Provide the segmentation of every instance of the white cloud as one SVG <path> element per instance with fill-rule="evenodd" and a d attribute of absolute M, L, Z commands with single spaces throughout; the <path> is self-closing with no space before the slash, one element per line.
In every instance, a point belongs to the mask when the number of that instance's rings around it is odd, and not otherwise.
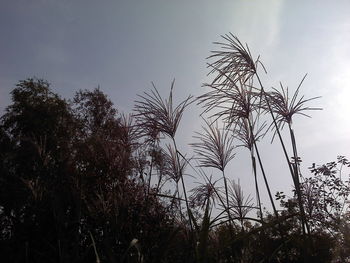
<path fill-rule="evenodd" d="M 235 6 L 233 16 L 233 23 L 240 33 L 247 39 L 243 41 L 250 42 L 250 45 L 259 46 L 260 50 L 273 46 L 278 42 L 280 27 L 280 17 L 283 6 L 284 1 L 274 0 L 269 0 L 265 1 L 238 1 Z"/>

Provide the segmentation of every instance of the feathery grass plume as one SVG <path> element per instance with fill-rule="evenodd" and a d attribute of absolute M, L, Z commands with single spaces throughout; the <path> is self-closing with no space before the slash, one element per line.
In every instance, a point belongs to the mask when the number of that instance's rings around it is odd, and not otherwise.
<path fill-rule="evenodd" d="M 216 119 L 220 119 L 229 124 L 228 126 L 234 125 L 236 121 L 242 118 L 249 118 L 252 112 L 260 110 L 260 99 L 254 91 L 254 89 L 252 81 L 243 82 L 243 79 L 233 80 L 224 74 L 218 69 L 218 75 L 222 75 L 222 78 L 226 77 L 228 81 L 223 81 L 219 83 L 204 84 L 204 87 L 209 87 L 210 91 L 198 97 L 199 103 L 197 104 L 202 104 L 204 109 L 204 113 L 212 112 L 212 109 L 216 111 L 210 115 Z"/>
<path fill-rule="evenodd" d="M 199 98 L 199 103 L 203 104 L 206 113 L 216 109 L 216 113 L 212 114 L 212 117 L 220 118 L 236 129 L 238 128 L 238 134 L 243 141 L 245 145 L 249 147 L 251 154 L 252 165 L 254 173 L 257 196 L 258 201 L 259 199 L 259 189 L 257 181 L 257 173 L 254 152 L 256 152 L 264 179 L 275 214 L 278 218 L 278 213 L 277 213 L 260 156 L 258 152 L 255 135 L 255 131 L 253 131 L 254 122 L 258 121 L 261 114 L 261 106 L 262 98 L 265 93 L 257 72 L 257 67 L 259 63 L 266 72 L 263 64 L 259 61 L 259 57 L 254 61 L 247 45 L 244 47 L 237 37 L 230 34 L 223 37 L 226 43 L 221 43 L 222 49 L 213 53 L 216 53 L 208 58 L 218 59 L 213 63 L 208 64 L 212 69 L 209 74 L 216 73 L 216 76 L 211 84 L 206 84 L 211 90 Z M 260 90 L 256 89 L 253 84 L 253 76 L 256 76 L 260 85 Z M 260 207 L 260 200 L 258 202 Z"/>
<path fill-rule="evenodd" d="M 189 206 L 189 201 L 187 197 L 187 194 L 184 179 L 184 172 L 186 167 L 189 162 L 186 158 L 185 156 L 181 155 L 181 160 L 179 156 L 180 155 L 177 149 L 176 143 L 174 138 L 172 138 L 173 142 L 173 148 L 171 145 L 167 144 L 167 149 L 168 151 L 164 153 L 165 162 L 168 163 L 169 167 L 168 171 L 169 171 L 168 175 L 171 179 L 175 181 L 176 185 L 176 189 L 174 194 L 174 198 L 177 194 L 178 196 L 178 204 L 180 209 L 179 211 L 182 217 L 181 205 L 180 202 L 179 181 L 181 181 L 183 192 L 184 197 L 188 215 L 189 217 L 189 222 L 192 233 L 193 231 L 192 220 L 190 216 L 191 212 Z"/>
<path fill-rule="evenodd" d="M 153 120 L 148 123 L 143 123 L 143 125 L 138 125 L 140 132 L 143 136 L 145 138 L 144 143 L 146 145 L 152 146 L 152 147 L 157 144 L 159 144 L 161 137 L 161 133 L 160 129 L 159 129 L 156 121 L 154 120 Z"/>
<path fill-rule="evenodd" d="M 197 135 L 193 137 L 200 141 L 190 144 L 194 147 L 194 152 L 198 155 L 199 165 L 203 167 L 211 167 L 216 168 L 224 172 L 224 170 L 229 161 L 233 159 L 235 155 L 234 151 L 235 147 L 233 144 L 233 137 L 225 127 L 220 130 L 216 121 L 215 125 L 211 124 L 205 120 L 206 126 L 202 126 L 204 133 L 196 132 Z"/>
<path fill-rule="evenodd" d="M 194 204 L 200 206 L 202 209 L 206 205 L 208 200 L 212 200 L 212 204 L 216 204 L 217 194 L 218 190 L 219 192 L 219 187 L 214 186 L 216 184 L 218 180 L 213 182 L 212 181 L 212 176 L 210 176 L 209 181 L 210 182 L 204 183 L 199 183 L 199 186 L 195 187 L 196 188 L 191 189 L 192 195 L 191 193 L 190 199 Z"/>
<path fill-rule="evenodd" d="M 173 180 L 177 183 L 178 183 L 180 179 L 184 174 L 187 165 L 187 161 L 183 158 L 182 159 L 178 161 L 177 157 L 178 158 L 176 150 L 170 144 L 166 144 L 167 151 L 163 151 L 164 161 L 168 166 L 167 172 L 167 176 Z"/>
<path fill-rule="evenodd" d="M 252 125 L 253 134 L 251 133 L 251 129 L 250 129 L 248 120 L 246 119 L 241 119 L 237 121 L 236 125 L 234 130 L 233 130 L 235 138 L 236 138 L 242 143 L 239 145 L 236 146 L 238 147 L 246 147 L 248 150 L 253 151 L 254 147 L 254 143 L 258 142 L 259 141 L 266 135 L 267 131 L 266 127 L 266 123 L 264 121 L 262 124 L 258 125 L 258 115 L 254 120 L 251 125 Z"/>
<path fill-rule="evenodd" d="M 224 37 L 228 44 L 224 44 L 223 51 L 216 51 L 216 56 L 211 56 L 208 58 L 216 58 L 217 61 L 209 65 L 212 69 L 209 74 L 214 73 L 218 74 L 211 84 L 204 84 L 209 87 L 210 91 L 199 97 L 199 104 L 202 104 L 204 108 L 204 114 L 216 109 L 216 112 L 210 116 L 225 121 L 230 128 L 232 126 L 235 134 L 251 152 L 252 166 L 253 167 L 257 198 L 260 209 L 260 214 L 262 218 L 259 189 L 257 181 L 257 174 L 254 153 L 254 148 L 256 142 L 265 134 L 261 134 L 265 125 L 261 125 L 257 132 L 253 131 L 258 122 L 260 115 L 261 94 L 256 92 L 253 83 L 253 77 L 256 72 L 256 65 L 260 63 L 258 58 L 254 63 L 248 47 L 245 48 L 239 41 L 237 37 L 232 35 Z M 270 190 L 268 184 L 266 189 Z M 268 179 L 264 178 L 266 183 Z M 263 163 L 259 162 L 260 166 Z"/>
<path fill-rule="evenodd" d="M 305 111 L 316 110 L 322 110 L 322 108 L 309 107 L 304 105 L 310 101 L 320 98 L 319 96 L 306 99 L 304 96 L 298 97 L 299 95 L 300 88 L 304 81 L 307 75 L 307 73 L 302 79 L 293 95 L 290 97 L 288 86 L 286 89 L 280 82 L 280 90 L 273 88 L 273 91 L 266 93 L 272 109 L 275 114 L 276 112 L 276 121 L 279 127 L 283 128 L 285 123 L 292 124 L 292 117 L 296 114 L 302 115 L 308 117 L 312 117 L 304 113 Z M 267 110 L 266 101 L 263 106 L 264 109 Z"/>
<path fill-rule="evenodd" d="M 177 164 L 174 168 L 183 166 L 180 162 L 177 151 L 175 139 L 175 134 L 179 125 L 182 115 L 185 109 L 192 101 L 192 96 L 189 96 L 175 107 L 173 104 L 173 91 L 175 80 L 173 80 L 171 84 L 171 90 L 168 99 L 163 99 L 160 95 L 153 82 L 152 85 L 154 89 L 149 93 L 144 92 L 144 95 L 138 95 L 143 100 L 136 101 L 134 109 L 136 113 L 135 117 L 139 126 L 152 128 L 156 131 L 169 136 L 172 140 L 174 144 L 174 153 L 176 156 L 176 160 Z M 185 197 L 187 210 L 189 210 L 187 196 L 184 182 L 182 177 L 181 168 L 177 168 L 180 170 L 176 170 L 176 174 L 174 174 L 177 183 L 180 178 L 181 180 Z M 191 219 L 190 221 L 191 230 L 192 228 Z M 151 170 L 150 175 L 151 177 Z"/>
<path fill-rule="evenodd" d="M 212 73 L 216 73 L 219 69 L 222 74 L 218 74 L 213 80 L 213 84 L 219 82 L 224 84 L 231 80 L 235 83 L 239 79 L 245 82 L 253 76 L 256 72 L 257 65 L 259 62 L 259 58 L 255 61 L 253 60 L 249 49 L 247 45 L 243 45 L 238 38 L 231 33 L 220 36 L 227 42 L 214 42 L 214 44 L 221 45 L 221 50 L 212 51 L 213 55 L 212 55 L 207 58 L 212 59 L 213 57 L 216 61 L 207 65 L 212 68 L 208 75 Z M 222 81 L 223 76 L 224 80 Z M 225 77 L 228 76 L 229 78 Z"/>
<path fill-rule="evenodd" d="M 246 147 L 250 152 L 251 163 L 253 171 L 255 186 L 257 203 L 258 203 L 260 218 L 263 219 L 263 215 L 261 206 L 261 202 L 258 182 L 257 175 L 257 166 L 256 164 L 255 151 L 258 155 L 258 151 L 256 142 L 266 135 L 267 130 L 264 130 L 266 126 L 265 121 L 262 125 L 258 126 L 258 121 L 259 117 L 258 114 L 252 122 L 248 119 L 239 119 L 234 130 L 235 137 L 243 144 L 237 146 L 241 146 Z M 272 196 L 262 164 L 259 159 L 259 163 L 263 174 L 265 184 L 268 191 L 271 203 L 273 208 L 276 215 L 278 215 L 274 205 Z"/>
<path fill-rule="evenodd" d="M 243 220 L 251 210 L 252 210 L 256 207 L 253 206 L 252 199 L 250 196 L 245 197 L 242 189 L 238 181 L 238 183 L 237 183 L 233 180 L 229 180 L 228 189 L 229 187 L 229 196 L 230 208 L 233 214 L 233 216 L 239 218 L 243 228 Z"/>
<path fill-rule="evenodd" d="M 309 227 L 307 223 L 302 200 L 302 190 L 300 184 L 300 169 L 299 165 L 300 161 L 300 157 L 298 156 L 296 140 L 294 132 L 292 128 L 292 119 L 295 114 L 304 115 L 302 116 L 311 117 L 303 112 L 313 110 L 321 110 L 321 108 L 315 108 L 306 106 L 305 104 L 310 101 L 320 97 L 315 97 L 307 99 L 304 98 L 304 96 L 298 97 L 300 89 L 307 75 L 305 74 L 293 95 L 290 98 L 288 87 L 284 88 L 281 82 L 280 85 L 281 90 L 275 89 L 271 92 L 266 93 L 265 99 L 269 101 L 264 102 L 270 105 L 271 110 L 276 114 L 275 123 L 276 121 L 274 137 L 279 128 L 283 128 L 284 124 L 287 123 L 290 135 L 292 147 L 293 155 L 291 165 L 293 169 L 292 170 L 293 180 L 297 194 L 298 200 L 299 205 L 302 217 L 301 219 L 304 230 L 304 224 L 309 234 L 310 232 Z"/>
<path fill-rule="evenodd" d="M 190 214 L 186 190 L 181 167 L 183 167 L 178 152 L 175 138 L 175 134 L 180 122 L 183 112 L 188 105 L 193 102 L 192 96 L 189 96 L 179 104 L 176 106 L 173 105 L 173 96 L 174 80 L 172 81 L 170 93 L 168 99 L 163 100 L 154 84 L 152 83 L 154 89 L 150 93 L 146 93 L 142 96 L 138 96 L 143 100 L 136 101 L 135 107 L 137 123 L 141 126 L 155 125 L 159 132 L 169 136 L 173 143 L 174 149 L 169 148 L 170 154 L 174 155 L 170 158 L 175 161 L 177 164 L 172 163 L 175 173 L 173 174 L 177 187 L 180 178 L 182 184 L 183 192 L 186 202 L 187 212 Z M 192 231 L 193 229 L 191 219 L 188 220 Z"/>
<path fill-rule="evenodd" d="M 202 167 L 211 167 L 216 168 L 222 171 L 222 175 L 224 180 L 227 213 L 229 220 L 231 226 L 232 220 L 229 209 L 228 193 L 227 182 L 224 171 L 227 164 L 233 159 L 235 155 L 233 151 L 234 150 L 233 139 L 228 130 L 224 127 L 220 130 L 217 123 L 214 125 L 205 120 L 206 126 L 202 126 L 204 133 L 198 133 L 197 131 L 197 136 L 193 136 L 199 140 L 199 142 L 192 143 L 193 148 L 194 146 L 194 151 L 198 156 L 199 165 Z"/>
<path fill-rule="evenodd" d="M 221 195 L 220 190 L 221 187 L 219 187 L 215 186 L 212 182 L 212 177 L 207 175 L 206 174 L 201 167 L 198 161 L 197 159 L 197 167 L 200 169 L 195 169 L 194 166 L 193 167 L 189 161 L 188 163 L 189 165 L 197 174 L 198 175 L 204 179 L 204 180 L 214 192 L 215 196 L 214 199 L 219 201 L 224 209 L 224 211 L 216 218 L 220 218 L 221 214 L 224 213 L 228 213 L 228 217 L 230 218 L 229 213 L 228 205 L 225 205 L 225 203 Z M 232 221 L 232 219 L 230 219 L 228 220 Z M 225 191 L 227 188 L 226 186 Z M 216 180 L 215 183 L 217 182 Z M 215 221 L 218 219 L 214 220 Z"/>
<path fill-rule="evenodd" d="M 178 127 L 183 113 L 185 109 L 192 101 L 192 96 L 189 96 L 184 100 L 176 106 L 173 105 L 173 97 L 174 79 L 171 85 L 171 90 L 168 99 L 163 100 L 158 91 L 153 83 L 152 84 L 154 89 L 149 93 L 144 92 L 144 95 L 138 95 L 143 100 L 136 101 L 135 107 L 137 123 L 142 127 L 148 127 L 153 126 L 157 129 L 162 133 L 167 135 L 174 139 L 176 131 Z"/>
<path fill-rule="evenodd" d="M 132 161 L 133 163 L 133 168 L 135 172 L 135 175 L 138 175 L 141 182 L 144 186 L 147 186 L 147 188 L 144 188 L 145 197 L 149 192 L 148 188 L 149 184 L 147 180 L 147 175 L 146 170 L 149 165 L 147 149 L 144 145 L 140 145 L 135 151 L 133 155 Z"/>
<path fill-rule="evenodd" d="M 205 113 L 215 108 L 219 109 L 217 113 L 213 114 L 216 118 L 221 118 L 231 126 L 233 127 L 234 134 L 242 143 L 246 147 L 250 150 L 256 188 L 256 193 L 259 207 L 261 207 L 259 189 L 257 181 L 257 174 L 254 153 L 254 147 L 257 141 L 265 135 L 264 131 L 265 123 L 264 123 L 257 128 L 257 131 L 253 130 L 258 126 L 260 115 L 260 105 L 261 99 L 254 89 L 252 80 L 243 82 L 241 78 L 234 80 L 220 70 L 218 70 L 218 74 L 229 81 L 222 80 L 221 84 L 216 83 L 207 85 L 213 89 L 200 97 L 200 103 L 203 103 L 205 108 Z M 260 215 L 262 218 L 262 210 L 260 209 Z M 264 178 L 266 184 L 268 179 Z M 270 193 L 268 184 L 267 188 Z M 260 161 L 259 165 L 263 165 Z M 272 203 L 274 201 L 270 198 Z"/>
<path fill-rule="evenodd" d="M 120 131 L 119 129 L 121 139 L 121 143 L 126 147 L 132 147 L 136 146 L 137 142 L 137 141 L 141 136 L 140 128 L 139 130 L 138 127 L 134 122 L 134 116 L 131 114 L 122 114 L 120 120 Z"/>

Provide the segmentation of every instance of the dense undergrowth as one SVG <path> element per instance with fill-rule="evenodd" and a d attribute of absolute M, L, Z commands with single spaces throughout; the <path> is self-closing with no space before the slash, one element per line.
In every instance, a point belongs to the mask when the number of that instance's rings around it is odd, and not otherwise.
<path fill-rule="evenodd" d="M 350 262 L 350 231 L 348 198 L 350 193 L 349 180 L 350 161 L 340 155 L 336 161 L 321 165 L 311 165 L 309 175 L 301 174 L 297 143 L 292 125 L 295 114 L 305 115 L 310 108 L 306 104 L 311 100 L 299 95 L 300 85 L 292 95 L 281 84 L 279 89 L 265 90 L 258 73 L 258 67 L 265 71 L 261 61 L 253 59 L 247 46 L 242 45 L 237 38 L 230 34 L 224 36 L 219 50 L 213 52 L 207 63 L 213 77 L 211 82 L 204 85 L 204 94 L 198 98 L 188 97 L 177 105 L 173 102 L 174 81 L 168 98 L 163 98 L 156 88 L 138 97 L 132 114 L 124 115 L 119 113 L 105 94 L 100 89 L 79 91 L 73 99 L 67 101 L 51 91 L 47 81 L 34 78 L 20 81 L 11 93 L 12 101 L 1 118 L 0 127 L 0 254 L 3 262 Z M 266 134 L 282 147 L 280 152 L 270 154 L 283 155 L 288 166 L 288 171 L 280 171 L 280 176 L 291 176 L 294 186 L 294 197 L 288 199 L 283 192 L 271 193 L 268 175 L 259 151 L 259 143 Z M 197 102 L 203 109 L 203 129 L 192 137 L 193 158 L 180 150 L 176 135 L 187 106 Z M 239 183 L 227 175 L 227 166 L 239 151 L 237 144 L 248 149 L 252 174 L 248 174 L 255 187 L 254 199 L 245 195 Z M 264 211 L 261 202 L 261 195 L 269 195 L 272 211 Z M 184 178 L 190 174 L 202 183 L 191 189 Z M 288 130 L 289 137 L 284 139 L 280 132 L 283 127 Z M 213 177 L 207 169 L 219 171 Z"/>

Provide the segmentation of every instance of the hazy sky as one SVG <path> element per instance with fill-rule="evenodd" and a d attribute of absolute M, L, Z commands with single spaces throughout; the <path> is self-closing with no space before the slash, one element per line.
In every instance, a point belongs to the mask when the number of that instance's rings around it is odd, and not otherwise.
<path fill-rule="evenodd" d="M 175 97 L 180 100 L 189 94 L 198 95 L 204 90 L 201 86 L 207 79 L 206 58 L 215 47 L 212 42 L 220 40 L 220 35 L 232 32 L 249 45 L 254 57 L 260 54 L 268 73 L 263 80 L 266 87 L 277 86 L 280 80 L 292 89 L 296 87 L 304 74 L 308 75 L 301 92 L 308 96 L 323 96 L 311 105 L 322 107 L 323 111 L 311 113 L 312 119 L 299 117 L 295 121 L 295 128 L 304 168 L 314 162 L 318 163 L 334 160 L 338 154 L 350 156 L 350 17 L 350 1 L 255 0 L 229 1 L 220 0 L 184 1 L 150 0 L 146 1 L 46 0 L 0 0 L 0 112 L 10 103 L 9 93 L 19 80 L 34 76 L 48 80 L 54 90 L 64 97 L 71 98 L 78 89 L 92 89 L 99 85 L 121 111 L 131 111 L 136 95 L 150 89 L 153 80 L 163 96 L 168 93 L 171 81 L 175 78 Z M 283 163 L 279 146 L 270 146 L 268 137 L 263 143 L 262 150 L 274 191 L 290 188 L 291 181 Z M 245 157 L 246 152 L 241 151 L 230 167 L 230 178 L 240 178 L 244 187 L 252 193 L 252 178 L 249 163 Z M 200 109 L 193 104 L 186 115 L 179 135 L 186 151 L 185 144 L 191 140 L 192 132 L 200 126 L 198 115 Z"/>

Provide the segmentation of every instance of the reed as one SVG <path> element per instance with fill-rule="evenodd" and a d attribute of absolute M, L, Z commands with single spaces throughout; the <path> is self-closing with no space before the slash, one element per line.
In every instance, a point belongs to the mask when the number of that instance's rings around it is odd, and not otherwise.
<path fill-rule="evenodd" d="M 172 142 L 174 151 L 171 152 L 172 156 L 174 172 L 177 179 L 181 181 L 188 215 L 190 214 L 190 210 L 187 195 L 186 189 L 183 177 L 183 172 L 180 158 L 175 138 L 175 135 L 185 109 L 192 101 L 192 96 L 189 96 L 176 106 L 174 106 L 173 99 L 173 92 L 175 81 L 174 79 L 171 84 L 170 93 L 167 99 L 162 98 L 154 84 L 152 82 L 153 88 L 150 93 L 144 93 L 144 95 L 140 95 L 140 100 L 136 101 L 134 109 L 136 113 L 135 116 L 139 126 L 147 126 L 154 125 L 159 132 L 169 137 Z M 189 217 L 189 224 L 191 229 L 193 229 L 191 220 Z M 173 149 L 168 147 L 169 150 Z"/>

